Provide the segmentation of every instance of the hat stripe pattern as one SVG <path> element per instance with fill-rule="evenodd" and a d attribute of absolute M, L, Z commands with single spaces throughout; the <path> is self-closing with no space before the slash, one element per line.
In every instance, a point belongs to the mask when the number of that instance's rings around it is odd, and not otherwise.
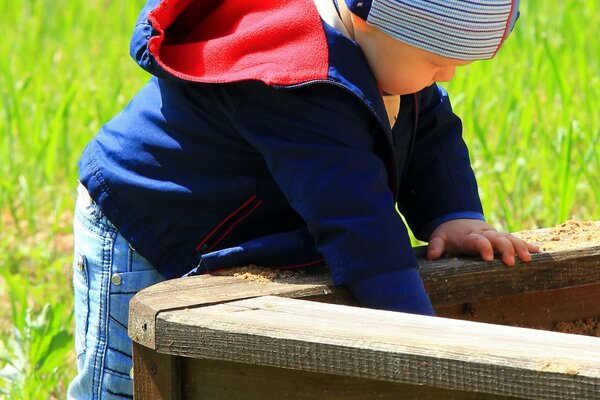
<path fill-rule="evenodd" d="M 445 57 L 469 61 L 492 58 L 496 53 L 514 24 L 519 0 L 376 0 L 372 0 L 366 21 L 401 41 Z"/>

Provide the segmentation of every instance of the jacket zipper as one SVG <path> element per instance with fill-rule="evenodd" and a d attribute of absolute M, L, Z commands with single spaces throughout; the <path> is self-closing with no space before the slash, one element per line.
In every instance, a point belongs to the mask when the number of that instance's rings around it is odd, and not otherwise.
<path fill-rule="evenodd" d="M 391 165 L 388 166 L 388 170 L 391 176 L 390 181 L 394 184 L 390 185 L 394 200 L 396 202 L 398 195 L 398 173 L 396 163 L 396 155 L 392 135 L 386 133 L 385 125 L 377 112 L 360 96 L 342 84 L 328 80 L 312 80 L 314 81 L 304 82 L 299 84 L 282 86 L 280 85 L 273 85 L 271 86 L 285 90 L 325 83 L 331 85 L 341 88 L 355 97 L 359 99 L 361 103 L 365 105 L 378 122 L 388 143 L 388 148 L 391 158 Z"/>
<path fill-rule="evenodd" d="M 262 200 L 258 199 L 256 195 L 254 195 L 247 200 L 239 207 L 225 218 L 196 246 L 195 251 L 202 254 L 209 252 L 215 249 L 229 234 L 237 225 L 247 218 L 262 204 Z"/>
<path fill-rule="evenodd" d="M 414 118 L 414 125 L 409 139 L 409 143 L 407 149 L 407 155 L 405 160 L 405 164 L 403 170 L 403 177 L 407 176 L 406 175 L 408 170 L 409 164 L 411 160 L 417 133 L 419 118 L 419 97 L 418 93 L 414 93 L 414 101 L 415 105 Z"/>

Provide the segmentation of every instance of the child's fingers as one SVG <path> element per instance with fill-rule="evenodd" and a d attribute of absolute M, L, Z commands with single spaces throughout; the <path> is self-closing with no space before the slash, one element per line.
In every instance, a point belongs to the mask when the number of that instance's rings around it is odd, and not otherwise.
<path fill-rule="evenodd" d="M 445 241 L 440 237 L 433 237 L 428 244 L 427 257 L 430 260 L 435 260 L 440 258 L 443 254 L 445 250 Z"/>
<path fill-rule="evenodd" d="M 530 253 L 536 253 L 540 252 L 540 250 L 539 246 L 534 244 L 528 243 L 526 243 L 527 248 Z"/>
<path fill-rule="evenodd" d="M 487 231 L 482 234 L 491 242 L 494 249 L 495 249 L 501 254 L 503 263 L 508 266 L 514 266 L 515 262 L 515 250 L 513 242 L 509 239 L 511 235 L 494 231 Z"/>
<path fill-rule="evenodd" d="M 489 239 L 493 246 L 502 256 L 503 262 L 508 266 L 514 266 L 515 262 L 515 253 L 521 261 L 527 262 L 531 260 L 531 254 L 540 251 L 537 246 L 529 244 L 518 238 L 507 233 L 500 233 L 491 231 L 493 232 L 485 232 L 484 235 Z"/>
<path fill-rule="evenodd" d="M 522 261 L 527 262 L 531 260 L 531 253 L 535 253 L 539 251 L 538 246 L 530 244 L 508 233 L 500 232 L 491 229 L 477 232 L 473 232 L 464 237 L 456 243 L 450 242 L 450 243 L 441 236 L 436 236 L 431 239 L 428 246 L 427 257 L 430 260 L 435 260 L 440 258 L 445 253 L 450 253 L 454 252 L 468 254 L 478 254 L 486 261 L 490 261 L 494 259 L 494 253 L 498 252 L 501 256 L 503 263 L 508 266 L 515 266 L 515 255 Z"/>
<path fill-rule="evenodd" d="M 531 260 L 531 255 L 528 247 L 526 243 L 522 240 L 512 235 L 508 235 L 507 237 L 511 242 L 517 255 L 522 261 L 527 262 Z"/>
<path fill-rule="evenodd" d="M 492 261 L 494 257 L 494 250 L 493 245 L 487 237 L 480 233 L 473 233 L 469 235 L 468 234 L 465 244 L 466 249 L 470 252 L 475 253 L 479 253 L 483 260 L 488 261 Z"/>

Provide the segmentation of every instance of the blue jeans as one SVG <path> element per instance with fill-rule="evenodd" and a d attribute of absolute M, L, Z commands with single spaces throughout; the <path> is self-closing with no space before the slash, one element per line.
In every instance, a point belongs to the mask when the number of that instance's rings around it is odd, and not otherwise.
<path fill-rule="evenodd" d="M 107 399 L 133 399 L 131 341 L 127 334 L 129 300 L 139 291 L 164 279 L 148 261 L 136 253 L 89 197 L 86 191 L 81 185 L 75 209 L 74 232 L 75 241 L 73 271 L 75 325 L 75 343 L 78 373 L 69 386 L 67 395 L 68 399 L 102 400 Z"/>

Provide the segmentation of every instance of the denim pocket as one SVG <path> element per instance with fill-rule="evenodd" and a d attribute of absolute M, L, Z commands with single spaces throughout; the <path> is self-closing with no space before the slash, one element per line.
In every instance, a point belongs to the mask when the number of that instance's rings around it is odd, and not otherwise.
<path fill-rule="evenodd" d="M 111 277 L 111 284 L 110 295 L 111 302 L 110 311 L 110 317 L 123 327 L 127 326 L 130 299 L 138 292 L 143 289 L 156 283 L 160 282 L 165 279 L 154 269 L 150 270 L 137 271 L 114 273 Z"/>
<path fill-rule="evenodd" d="M 88 270 L 87 260 L 85 256 L 75 253 L 73 264 L 73 277 L 74 299 L 75 335 L 75 345 L 77 358 L 86 352 L 86 338 L 88 326 L 89 312 L 89 293 Z"/>
<path fill-rule="evenodd" d="M 127 368 L 131 354 L 131 341 L 128 336 L 127 332 L 129 308 L 129 303 L 132 297 L 141 290 L 164 280 L 162 276 L 148 261 L 130 248 L 128 254 L 129 264 L 129 271 L 113 272 L 110 279 L 110 286 L 109 333 L 109 345 L 106 358 L 106 368 L 114 375 L 123 377 L 130 372 Z"/>

